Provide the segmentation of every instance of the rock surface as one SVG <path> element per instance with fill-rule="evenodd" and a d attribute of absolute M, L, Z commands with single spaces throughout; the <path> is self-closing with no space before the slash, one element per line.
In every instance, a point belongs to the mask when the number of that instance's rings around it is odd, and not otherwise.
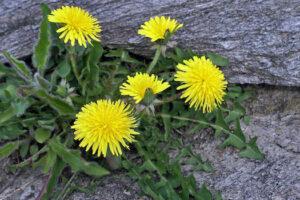
<path fill-rule="evenodd" d="M 238 199 L 256 200 L 260 199 L 277 200 L 293 200 L 300 199 L 300 100 L 300 92 L 296 90 L 285 90 L 288 88 L 275 89 L 265 88 L 263 89 L 258 89 L 258 94 L 253 103 L 249 102 L 247 110 L 251 118 L 250 126 L 241 128 L 246 131 L 245 135 L 249 137 L 258 136 L 257 144 L 261 151 L 266 154 L 266 158 L 262 160 L 252 160 L 241 158 L 237 155 L 236 149 L 232 148 L 228 148 L 224 151 L 221 149 L 214 148 L 221 142 L 215 140 L 211 135 L 204 134 L 195 137 L 196 140 L 194 149 L 202 154 L 204 158 L 208 158 L 216 170 L 216 173 L 210 174 L 200 172 L 195 174 L 196 180 L 200 183 L 207 180 L 210 188 L 221 190 L 224 198 L 233 200 Z"/>
<path fill-rule="evenodd" d="M 153 16 L 160 15 L 171 16 L 185 25 L 175 35 L 173 39 L 179 42 L 179 46 L 184 48 L 189 47 L 200 53 L 207 51 L 220 54 L 230 59 L 229 67 L 224 70 L 230 83 L 263 83 L 275 85 L 300 86 L 300 0 L 259 0 L 247 1 L 215 0 L 211 1 L 207 0 L 185 0 L 143 1 L 139 0 L 117 1 L 108 0 L 98 1 L 94 0 L 88 1 L 78 0 L 73 5 L 82 7 L 100 20 L 103 29 L 102 43 L 107 46 L 116 47 L 123 47 L 141 55 L 152 55 L 149 49 L 150 41 L 137 34 L 140 25 Z M 0 33 L 1 49 L 7 50 L 18 58 L 30 55 L 38 37 L 38 28 L 41 20 L 41 16 L 39 7 L 40 1 L 36 0 L 29 1 L 23 0 L 2 0 L 0 4 Z M 66 1 L 46 0 L 51 9 L 70 4 Z M 0 54 L 0 61 L 5 62 L 4 56 Z"/>
<path fill-rule="evenodd" d="M 219 149 L 216 148 L 220 141 L 215 140 L 210 132 L 203 132 L 185 137 L 184 142 L 189 143 L 194 140 L 194 151 L 202 154 L 203 159 L 209 159 L 216 171 L 215 173 L 198 172 L 194 173 L 199 186 L 205 181 L 207 181 L 207 187 L 213 191 L 221 190 L 223 198 L 229 200 L 296 200 L 300 199 L 300 91 L 295 88 L 288 88 L 260 87 L 256 86 L 257 92 L 257 98 L 244 104 L 247 106 L 247 112 L 251 118 L 250 127 L 244 127 L 247 137 L 258 136 L 257 143 L 262 152 L 266 154 L 265 160 L 251 160 L 238 157 L 237 150 L 233 148 Z M 46 177 L 41 176 L 40 170 L 36 169 L 21 173 L 17 176 L 7 173 L 0 173 L 0 199 L 12 200 L 17 199 L 23 200 L 34 199 L 42 187 Z M 95 194 L 86 194 L 78 192 L 72 193 L 67 199 L 74 200 L 85 199 L 89 200 L 134 199 L 150 199 L 138 196 L 139 190 L 137 183 L 125 177 L 117 178 L 123 172 L 119 172 L 113 176 L 106 177 L 95 182 L 102 184 L 94 188 Z M 78 185 L 88 186 L 91 180 L 88 176 L 84 176 L 77 180 Z M 191 169 L 188 165 L 183 168 L 183 174 L 189 174 Z M 0 166 L 2 169 L 9 161 L 7 158 Z"/>

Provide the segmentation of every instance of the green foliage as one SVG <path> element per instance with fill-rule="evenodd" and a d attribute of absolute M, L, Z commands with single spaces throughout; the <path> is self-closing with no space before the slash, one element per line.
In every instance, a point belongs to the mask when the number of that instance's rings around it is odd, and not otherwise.
<path fill-rule="evenodd" d="M 26 93 L 33 94 L 42 99 L 43 99 L 61 115 L 72 114 L 74 113 L 74 111 L 73 107 L 66 102 L 61 98 L 57 97 L 53 95 L 48 94 L 46 91 L 41 89 L 42 90 L 35 90 L 37 91 L 31 90 L 25 90 Z"/>
<path fill-rule="evenodd" d="M 216 200 L 223 200 L 221 193 L 218 189 L 216 195 Z"/>
<path fill-rule="evenodd" d="M 201 198 L 207 200 L 213 200 L 213 196 L 211 192 L 206 188 L 205 184 L 204 183 L 200 189 L 200 192 L 199 193 Z"/>
<path fill-rule="evenodd" d="M 162 117 L 163 122 L 155 121 L 155 118 L 146 118 L 140 122 L 143 123 L 139 126 L 143 128 L 138 132 L 142 132 L 144 134 L 139 135 L 135 144 L 135 148 L 137 149 L 140 160 L 143 160 L 143 163 L 138 165 L 131 162 L 124 156 L 125 159 L 122 163 L 123 167 L 129 170 L 128 175 L 132 178 L 137 180 L 144 194 L 148 195 L 156 199 L 189 199 L 190 195 L 197 199 L 203 199 L 201 196 L 204 192 L 197 193 L 197 189 L 195 179 L 192 173 L 188 178 L 183 177 L 180 165 L 193 165 L 193 172 L 197 171 L 214 172 L 209 160 L 203 161 L 200 154 L 194 154 L 191 145 L 185 146 L 181 140 L 173 137 L 170 130 L 165 126 L 169 127 L 172 126 L 171 122 L 168 117 Z M 166 130 L 163 134 L 161 130 L 153 125 L 159 123 L 155 126 L 164 125 Z M 170 160 L 168 153 L 173 150 L 178 152 L 173 156 L 174 158 Z"/>
<path fill-rule="evenodd" d="M 67 76 L 71 71 L 71 67 L 67 60 L 63 60 L 63 61 L 59 63 L 56 69 L 57 74 L 62 78 L 66 78 Z"/>
<path fill-rule="evenodd" d="M 208 52 L 207 53 L 208 58 L 212 61 L 213 64 L 219 66 L 224 67 L 222 66 L 227 66 L 228 63 L 228 59 L 223 57 L 219 55 Z"/>
<path fill-rule="evenodd" d="M 17 142 L 12 142 L 8 143 L 2 147 L 0 147 L 0 159 L 2 159 L 4 157 L 8 156 L 14 151 L 18 148 L 19 144 L 19 141 L 15 141 Z"/>
<path fill-rule="evenodd" d="M 2 124 L 10 119 L 15 115 L 14 110 L 12 107 L 9 107 L 9 108 L 3 111 L 0 115 L 0 124 Z"/>
<path fill-rule="evenodd" d="M 67 163 L 69 163 L 72 168 L 72 171 L 75 172 L 79 170 L 83 171 L 87 174 L 95 176 L 101 176 L 109 174 L 109 172 L 105 169 L 99 166 L 97 163 L 87 162 L 80 156 L 80 151 L 78 150 L 71 150 L 66 147 L 60 143 L 60 142 L 55 139 L 53 139 L 48 142 L 51 149 L 60 157 Z"/>
<path fill-rule="evenodd" d="M 57 154 L 50 148 L 47 153 L 45 157 L 45 159 L 43 159 L 44 164 L 43 162 L 42 166 L 45 168 L 43 168 L 43 172 L 44 174 L 49 172 L 49 171 L 53 166 L 55 163 L 57 158 Z"/>
<path fill-rule="evenodd" d="M 116 100 L 121 98 L 130 103 L 131 99 L 120 95 L 119 88 L 129 75 L 147 71 L 147 60 L 137 59 L 127 51 L 123 49 L 104 49 L 99 42 L 93 42 L 88 49 L 78 46 L 72 49 L 58 38 L 56 23 L 48 23 L 47 16 L 51 11 L 45 4 L 41 4 L 43 17 L 40 28 L 39 40 L 34 50 L 32 61 L 35 73 L 30 70 L 25 63 L 14 58 L 7 52 L 3 51 L 13 68 L 7 67 L 0 63 L 0 141 L 6 144 L 0 147 L 0 159 L 9 155 L 13 152 L 18 151 L 21 161 L 8 167 L 11 169 L 33 167 L 41 167 L 48 178 L 39 196 L 42 199 L 58 199 L 63 198 L 73 190 L 91 193 L 91 188 L 82 188 L 73 183 L 62 175 L 63 170 L 71 169 L 73 174 L 71 179 L 78 176 L 82 173 L 95 177 L 101 177 L 110 173 L 104 166 L 102 158 L 96 158 L 89 153 L 78 151 L 78 144 L 74 142 L 74 130 L 70 129 L 74 121 L 75 115 L 83 105 L 104 98 Z M 177 64 L 196 56 L 204 56 L 189 49 L 186 51 L 174 46 L 174 50 L 168 49 L 165 57 L 157 53 L 157 60 L 152 63 L 152 72 L 171 84 L 170 88 L 158 95 L 154 103 L 140 112 L 142 107 L 131 105 L 136 108 L 139 126 L 137 131 L 142 134 L 137 136 L 132 148 L 134 156 L 126 156 L 127 152 L 122 155 L 121 165 L 132 179 L 137 180 L 143 194 L 148 195 L 155 199 L 192 199 L 206 200 L 213 199 L 212 193 L 203 182 L 200 188 L 196 181 L 193 173 L 214 173 L 214 169 L 209 160 L 203 160 L 200 153 L 194 147 L 194 141 L 187 143 L 183 142 L 182 137 L 188 137 L 192 134 L 198 134 L 204 129 L 209 127 L 213 128 L 216 139 L 224 138 L 217 147 L 224 148 L 230 145 L 239 150 L 239 156 L 252 159 L 262 159 L 266 156 L 261 153 L 256 144 L 257 136 L 248 141 L 242 130 L 240 122 L 244 121 L 247 126 L 250 122 L 250 117 L 246 113 L 242 103 L 253 95 L 254 91 L 244 91 L 238 86 L 229 86 L 226 91 L 225 102 L 217 109 L 210 113 L 204 113 L 190 109 L 185 102 L 177 98 L 180 96 L 176 90 L 178 83 L 174 81 L 174 72 Z M 229 60 L 219 55 L 207 52 L 206 56 L 211 59 L 214 64 L 220 67 L 227 66 Z M 181 166 L 189 165 L 192 169 L 187 175 L 183 175 Z M 64 189 L 54 194 L 56 184 L 61 180 Z M 218 200 L 223 199 L 219 190 L 214 197 Z M 172 101 L 160 102 L 170 97 L 174 97 Z M 90 162 L 91 159 L 98 162 Z"/>
<path fill-rule="evenodd" d="M 229 137 L 218 146 L 222 148 L 223 148 L 229 145 L 233 146 L 239 149 L 243 149 L 241 148 L 245 147 L 245 140 L 246 140 L 244 135 L 243 134 L 241 128 L 240 130 L 240 125 L 238 120 L 236 120 L 235 124 L 234 133 L 228 132 Z"/>
<path fill-rule="evenodd" d="M 87 73 L 85 81 L 85 85 L 86 84 L 90 85 L 88 86 L 94 89 L 92 90 L 95 91 L 96 89 L 100 89 L 101 86 L 97 83 L 99 83 L 99 77 L 100 69 L 98 65 L 98 63 L 103 54 L 103 50 L 104 51 L 100 43 L 96 42 L 93 42 L 93 46 L 90 50 L 89 54 L 87 56 L 85 68 L 85 73 Z"/>
<path fill-rule="evenodd" d="M 24 62 L 20 61 L 17 60 L 13 57 L 6 51 L 2 51 L 2 52 L 11 63 L 16 69 L 16 72 L 19 73 L 20 76 L 26 80 L 30 80 L 31 76 L 31 72 L 29 68 L 26 66 Z"/>
<path fill-rule="evenodd" d="M 10 68 L 6 67 L 1 63 L 0 64 L 0 78 L 2 78 L 6 76 L 7 77 L 12 77 L 10 76 L 16 77 L 18 76 L 14 70 Z"/>
<path fill-rule="evenodd" d="M 240 124 L 240 119 L 245 115 L 245 109 L 241 105 L 236 102 L 234 102 L 231 110 L 227 108 L 226 109 L 226 105 L 221 106 L 221 108 L 212 113 L 203 115 L 204 114 L 199 114 L 198 118 L 190 111 L 184 114 L 188 117 L 182 117 L 174 114 L 175 113 L 180 113 L 180 111 L 175 111 L 177 112 L 167 110 L 167 112 L 160 115 L 164 120 L 164 124 L 168 118 L 168 125 L 166 126 L 168 130 L 170 130 L 171 118 L 175 119 L 173 128 L 181 125 L 177 120 L 184 121 L 188 121 L 192 122 L 197 123 L 203 127 L 210 126 L 215 129 L 215 134 L 216 138 L 217 138 L 224 133 L 228 136 L 219 146 L 221 148 L 228 146 L 233 146 L 239 149 L 247 148 L 245 150 L 241 151 L 239 155 L 242 157 L 260 159 L 264 158 L 264 154 L 261 153 L 255 143 L 256 139 L 253 143 L 253 139 L 249 141 L 249 143 L 246 142 L 246 138 L 241 129 Z M 228 122 L 234 121 L 234 127 L 233 131 L 229 130 Z M 174 110 L 178 110 L 181 106 L 174 106 Z M 224 119 L 223 112 L 227 113 L 227 117 Z M 238 94 L 233 100 L 233 101 L 240 96 Z M 214 115 L 216 119 L 214 123 L 214 117 L 211 116 Z M 190 112 L 189 116 L 187 114 Z M 211 120 L 208 119 L 211 118 Z"/>
<path fill-rule="evenodd" d="M 45 188 L 45 193 L 43 194 L 41 199 L 44 200 L 50 199 L 50 197 L 55 187 L 58 182 L 60 175 L 65 167 L 66 167 L 66 163 L 64 162 L 59 158 L 56 161 L 54 166 L 52 172 L 47 181 L 46 190 Z"/>
<path fill-rule="evenodd" d="M 50 42 L 51 38 L 50 37 L 50 26 L 48 20 L 48 14 L 50 14 L 50 12 L 46 5 L 45 4 L 41 4 L 41 6 L 43 17 L 40 27 L 40 31 L 39 38 L 38 42 L 34 49 L 33 60 L 33 62 L 39 73 L 43 75 L 49 55 L 50 45 L 51 45 Z"/>
<path fill-rule="evenodd" d="M 257 137 L 253 137 L 249 142 L 246 147 L 246 149 L 240 152 L 239 155 L 242 157 L 250 158 L 255 159 L 261 159 L 265 158 L 265 155 L 262 153 L 261 153 L 256 144 Z"/>
<path fill-rule="evenodd" d="M 29 141 L 27 140 L 28 141 L 24 141 L 23 145 L 21 145 L 20 152 L 20 156 L 24 159 L 28 152 L 29 148 Z"/>
<path fill-rule="evenodd" d="M 35 140 L 39 143 L 44 143 L 51 135 L 51 131 L 46 129 L 40 128 L 39 128 L 35 130 L 34 134 Z"/>

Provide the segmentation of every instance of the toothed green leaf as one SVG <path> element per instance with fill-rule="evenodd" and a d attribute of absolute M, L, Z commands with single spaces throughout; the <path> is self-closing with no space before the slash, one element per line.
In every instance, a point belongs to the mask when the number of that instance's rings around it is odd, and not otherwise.
<path fill-rule="evenodd" d="M 47 153 L 45 157 L 45 160 L 43 164 L 43 171 L 44 175 L 46 173 L 48 173 L 48 172 L 52 167 L 54 165 L 57 158 L 57 154 L 50 148 Z"/>
<path fill-rule="evenodd" d="M 62 78 L 65 78 L 71 71 L 71 67 L 67 60 L 63 60 L 63 61 L 59 63 L 56 69 L 57 74 Z"/>
<path fill-rule="evenodd" d="M 5 122 L 9 120 L 16 115 L 15 114 L 13 107 L 10 107 L 1 113 L 0 114 L 0 125 L 5 123 Z"/>
<path fill-rule="evenodd" d="M 216 195 L 216 200 L 223 200 L 221 193 L 218 189 Z"/>
<path fill-rule="evenodd" d="M 246 100 L 252 96 L 254 93 L 255 95 L 255 91 L 251 90 L 247 91 L 246 91 L 241 94 L 237 99 L 238 102 L 241 102 Z"/>
<path fill-rule="evenodd" d="M 23 61 L 20 61 L 11 56 L 7 51 L 2 51 L 3 53 L 6 57 L 13 65 L 18 73 L 21 77 L 27 80 L 30 80 L 31 78 L 31 72 L 29 68 L 27 67 Z"/>
<path fill-rule="evenodd" d="M 235 120 L 235 126 L 233 134 L 231 133 L 230 133 L 228 138 L 221 144 L 218 146 L 221 148 L 223 148 L 229 145 L 231 145 L 239 149 L 241 149 L 246 146 L 245 141 L 245 137 L 241 130 L 239 120 Z"/>
<path fill-rule="evenodd" d="M 213 200 L 213 196 L 211 192 L 206 188 L 205 183 L 203 183 L 202 187 L 201 187 L 199 192 L 198 195 L 204 200 Z"/>
<path fill-rule="evenodd" d="M 239 103 L 238 102 L 234 102 L 233 105 L 232 110 L 229 111 L 228 114 L 225 119 L 225 122 L 229 123 L 230 122 L 241 118 L 246 112 L 245 108 Z"/>
<path fill-rule="evenodd" d="M 44 73 L 45 69 L 49 56 L 50 53 L 49 52 L 51 44 L 50 33 L 50 27 L 48 19 L 48 15 L 50 14 L 49 10 L 43 5 L 45 4 L 41 4 L 40 6 L 42 10 L 43 18 L 40 27 L 39 39 L 37 44 L 34 49 L 33 60 L 34 65 L 38 70 L 38 71 L 42 76 Z"/>
<path fill-rule="evenodd" d="M 228 59 L 223 57 L 219 55 L 208 52 L 207 51 L 207 55 L 214 65 L 219 66 L 227 66 L 228 64 Z"/>
<path fill-rule="evenodd" d="M 73 107 L 60 98 L 59 97 L 48 94 L 45 90 L 36 90 L 38 91 L 32 90 L 26 90 L 27 93 L 35 94 L 35 95 L 49 103 L 49 105 L 59 112 L 59 114 L 64 115 L 69 114 L 73 114 L 74 112 L 74 111 Z"/>
<path fill-rule="evenodd" d="M 216 118 L 216 122 L 214 124 L 210 124 L 210 126 L 211 126 L 217 130 L 219 130 L 218 135 L 220 135 L 224 132 L 227 133 L 229 132 L 229 128 L 227 124 L 224 119 L 222 111 L 219 109 L 218 108 Z"/>
<path fill-rule="evenodd" d="M 246 146 L 246 149 L 240 152 L 239 154 L 241 157 L 245 157 L 253 159 L 261 159 L 265 158 L 265 154 L 261 153 L 259 149 L 256 144 L 257 137 L 253 137 Z"/>
<path fill-rule="evenodd" d="M 244 116 L 243 118 L 244 122 L 247 126 L 249 126 L 251 118 L 248 116 Z"/>
<path fill-rule="evenodd" d="M 16 150 L 19 146 L 19 141 L 15 141 L 17 142 L 10 142 L 1 147 L 0 148 L 0 159 L 4 158 L 2 157 L 6 157 L 8 156 Z"/>
<path fill-rule="evenodd" d="M 72 171 L 74 172 L 79 171 L 79 170 L 84 172 L 89 175 L 97 176 L 101 176 L 109 174 L 109 172 L 105 169 L 98 165 L 97 163 L 93 162 L 88 162 L 83 159 L 80 155 L 81 154 L 79 150 L 73 150 L 69 149 L 55 139 L 49 140 L 49 145 L 53 151 L 72 167 Z"/>
<path fill-rule="evenodd" d="M 51 131 L 47 129 L 39 128 L 35 130 L 34 134 L 35 140 L 39 143 L 44 143 L 51 135 Z"/>
<path fill-rule="evenodd" d="M 57 158 L 54 166 L 51 172 L 51 174 L 48 181 L 45 192 L 42 197 L 41 200 L 46 200 L 50 199 L 52 193 L 54 189 L 58 182 L 60 176 L 63 170 L 66 166 L 66 164 L 62 159 L 58 158 Z"/>

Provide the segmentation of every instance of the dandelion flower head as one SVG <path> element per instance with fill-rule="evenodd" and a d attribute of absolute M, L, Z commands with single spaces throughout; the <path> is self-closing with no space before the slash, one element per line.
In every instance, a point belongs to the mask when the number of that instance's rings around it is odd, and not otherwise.
<path fill-rule="evenodd" d="M 146 37 L 151 38 L 151 42 L 155 42 L 157 40 L 161 39 L 165 39 L 166 35 L 166 33 L 168 30 L 170 34 L 172 34 L 178 30 L 184 24 L 178 24 L 176 20 L 169 17 L 167 19 L 165 16 L 161 16 L 161 17 L 156 16 L 155 18 L 150 18 L 149 21 L 145 22 L 142 26 L 141 24 L 141 29 L 138 30 L 138 34 L 143 35 Z"/>
<path fill-rule="evenodd" d="M 226 94 L 224 90 L 225 90 L 227 86 L 227 82 L 222 71 L 218 68 L 208 59 L 203 56 L 199 58 L 195 56 L 193 58 L 188 60 L 184 60 L 184 64 L 178 64 L 177 67 L 178 69 L 175 75 L 175 81 L 182 82 L 182 85 L 177 88 L 178 90 L 185 89 L 182 94 L 181 98 L 186 98 L 185 102 L 190 102 L 190 107 L 195 106 L 195 110 L 202 108 L 203 112 L 210 112 L 217 106 L 222 103 L 224 95 Z"/>
<path fill-rule="evenodd" d="M 81 140 L 80 147 L 86 147 L 87 152 L 91 147 L 94 155 L 97 151 L 97 155 L 106 157 L 107 153 L 107 149 L 109 148 L 112 155 L 117 155 L 117 156 L 122 154 L 121 145 L 127 148 L 129 148 L 125 141 L 130 143 L 134 141 L 134 135 L 139 134 L 133 129 L 137 127 L 136 120 L 131 112 L 130 107 L 124 103 L 120 101 L 113 102 L 110 100 L 98 100 L 97 103 L 93 102 L 82 107 L 81 111 L 76 115 L 77 118 L 72 127 L 75 131 L 75 140 Z"/>
<path fill-rule="evenodd" d="M 151 89 L 154 95 L 155 94 L 159 93 L 170 87 L 170 86 L 168 82 L 163 82 L 162 80 L 158 80 L 158 77 L 152 74 L 151 77 L 149 74 L 145 73 L 135 73 L 137 74 L 133 77 L 128 76 L 127 83 L 123 83 L 121 87 L 120 86 L 120 91 L 122 95 L 127 95 L 132 96 L 134 100 L 138 103 L 143 100 L 143 99 L 145 95 L 146 89 Z"/>
<path fill-rule="evenodd" d="M 59 37 L 60 39 L 64 37 L 64 42 L 66 43 L 70 40 L 73 47 L 77 39 L 79 45 L 82 46 L 87 47 L 86 40 L 91 44 L 91 39 L 96 41 L 100 41 L 98 38 L 100 37 L 99 33 L 101 32 L 101 27 L 98 20 L 90 15 L 89 13 L 82 9 L 77 7 L 62 6 L 62 8 L 60 9 L 53 10 L 49 16 L 48 14 L 48 19 L 50 22 L 59 23 L 62 27 L 57 30 L 57 33 L 62 33 Z"/>

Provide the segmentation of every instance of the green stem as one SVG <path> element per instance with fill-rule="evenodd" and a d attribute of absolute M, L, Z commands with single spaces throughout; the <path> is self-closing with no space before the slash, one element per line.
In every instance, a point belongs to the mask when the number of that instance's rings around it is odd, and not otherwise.
<path fill-rule="evenodd" d="M 70 57 L 72 69 L 75 76 L 80 85 L 83 85 L 82 81 L 81 81 L 79 73 L 77 68 L 76 59 L 75 49 L 72 45 L 71 47 L 71 52 Z"/>
<path fill-rule="evenodd" d="M 172 116 L 173 115 L 164 114 L 160 114 L 160 116 L 165 117 L 172 118 L 180 120 L 193 122 L 201 124 L 210 126 L 215 129 L 221 130 L 225 133 L 229 135 L 233 135 L 232 134 L 229 130 L 227 130 L 220 126 L 216 124 L 206 121 L 202 120 L 192 119 L 184 117 Z"/>
<path fill-rule="evenodd" d="M 48 147 L 46 145 L 43 147 L 37 152 L 36 153 L 25 160 L 24 159 L 21 163 L 15 164 L 18 165 L 26 163 L 24 162 L 29 162 L 30 161 L 35 157 L 40 154 L 45 152 L 45 150 L 46 152 Z"/>
<path fill-rule="evenodd" d="M 114 92 L 114 90 L 112 90 L 112 86 L 114 83 L 114 79 L 117 72 L 119 68 L 120 64 L 120 61 L 115 67 L 115 69 L 112 73 L 107 83 L 107 87 L 105 87 L 109 90 L 107 91 L 111 91 L 112 96 Z"/>
<path fill-rule="evenodd" d="M 161 53 L 162 46 L 160 44 L 156 50 L 154 58 L 150 64 L 147 70 L 147 73 L 150 74 L 150 73 L 156 64 L 158 60 Z"/>
<path fill-rule="evenodd" d="M 58 200 L 63 199 L 65 199 L 61 197 L 66 196 L 63 194 L 66 194 L 66 190 L 67 190 L 69 186 L 72 182 L 74 178 L 77 174 L 77 172 L 73 173 L 73 174 L 67 183 L 64 187 L 57 199 Z"/>
<path fill-rule="evenodd" d="M 170 102 L 180 97 L 181 95 L 181 93 L 177 93 L 179 94 L 176 94 L 168 98 L 162 100 L 156 103 L 154 103 L 154 106 L 156 106 L 166 103 Z"/>

